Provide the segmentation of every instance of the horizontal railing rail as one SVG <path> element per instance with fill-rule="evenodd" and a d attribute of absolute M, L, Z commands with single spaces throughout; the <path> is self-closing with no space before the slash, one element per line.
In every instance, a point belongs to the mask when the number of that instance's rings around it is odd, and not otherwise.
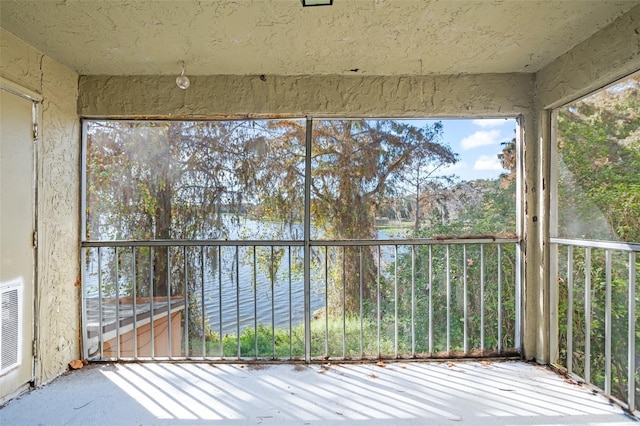
<path fill-rule="evenodd" d="M 287 245 L 300 247 L 304 246 L 304 241 L 300 240 L 196 240 L 182 240 L 178 239 L 160 240 L 86 240 L 81 242 L 81 247 L 145 247 L 186 246 L 190 247 L 197 246 L 259 246 L 263 247 L 274 246 L 283 246 Z M 377 240 L 361 239 L 343 239 L 311 240 L 309 244 L 313 246 L 367 246 L 410 245 L 432 245 L 455 244 L 478 244 L 501 243 L 520 243 L 518 238 L 484 237 L 468 236 L 470 237 L 443 238 L 384 239 Z"/>
<path fill-rule="evenodd" d="M 640 243 L 615 242 L 613 241 L 589 240 L 561 238 L 550 238 L 550 242 L 553 244 L 596 249 L 595 248 L 615 250 L 640 253 Z"/>
<path fill-rule="evenodd" d="M 519 240 L 514 238 L 455 237 L 438 239 L 318 240 L 308 241 L 309 255 L 305 258 L 305 242 L 285 240 L 208 240 L 82 241 L 84 354 L 87 359 L 128 360 L 190 359 L 197 360 L 342 360 L 460 356 L 501 356 L 518 354 L 520 346 L 520 315 Z M 305 263 L 310 271 L 308 280 L 304 279 Z M 311 294 L 309 304 L 305 303 L 305 292 Z"/>
<path fill-rule="evenodd" d="M 638 409 L 640 386 L 640 339 L 636 338 L 640 321 L 640 314 L 637 286 L 640 270 L 638 265 L 640 244 L 633 243 L 556 238 L 551 238 L 552 254 L 556 260 L 552 275 L 552 296 L 557 314 L 557 321 L 552 321 L 552 335 L 557 337 L 556 353 L 552 360 L 580 379 L 599 388 L 608 396 L 619 400 L 632 412 Z"/>

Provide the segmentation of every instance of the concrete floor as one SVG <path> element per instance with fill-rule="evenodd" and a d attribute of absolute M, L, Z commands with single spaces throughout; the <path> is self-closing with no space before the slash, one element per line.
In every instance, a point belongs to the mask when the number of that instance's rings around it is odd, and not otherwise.
<path fill-rule="evenodd" d="M 544 367 L 515 361 L 489 362 L 462 362 L 298 365 L 261 365 L 247 364 L 211 365 L 203 363 L 107 364 L 92 365 L 59 378 L 48 385 L 12 401 L 0 409 L 0 425 L 177 425 L 227 424 L 238 425 L 345 425 L 349 424 L 390 425 L 618 425 L 634 423 L 622 410 L 588 388 L 574 384 Z"/>

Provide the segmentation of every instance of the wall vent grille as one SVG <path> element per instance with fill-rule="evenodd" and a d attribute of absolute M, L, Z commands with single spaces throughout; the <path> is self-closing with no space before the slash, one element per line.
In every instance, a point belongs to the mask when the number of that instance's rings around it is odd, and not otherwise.
<path fill-rule="evenodd" d="M 17 367 L 21 364 L 22 334 L 22 309 L 23 287 L 22 280 L 15 280 L 0 284 L 0 376 Z"/>

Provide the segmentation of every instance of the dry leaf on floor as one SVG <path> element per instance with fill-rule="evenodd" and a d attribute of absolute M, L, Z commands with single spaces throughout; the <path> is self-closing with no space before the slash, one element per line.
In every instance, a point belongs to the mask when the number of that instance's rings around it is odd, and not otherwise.
<path fill-rule="evenodd" d="M 83 368 L 83 367 L 85 364 L 86 363 L 82 361 L 84 360 L 74 360 L 69 363 L 69 367 L 71 370 L 75 370 Z"/>

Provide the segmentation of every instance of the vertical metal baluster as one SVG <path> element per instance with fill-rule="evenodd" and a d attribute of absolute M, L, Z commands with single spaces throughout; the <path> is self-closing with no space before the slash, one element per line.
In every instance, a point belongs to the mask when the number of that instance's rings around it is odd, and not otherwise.
<path fill-rule="evenodd" d="M 329 309 L 328 302 L 328 265 L 329 261 L 328 254 L 328 246 L 325 246 L 325 277 L 324 282 L 325 304 L 325 356 L 328 357 L 329 355 L 329 344 L 328 346 L 329 336 L 328 313 Z"/>
<path fill-rule="evenodd" d="M 515 253 L 515 278 L 514 282 L 515 286 L 515 345 L 520 354 L 523 354 L 522 339 L 522 263 L 521 242 L 514 243 Z M 517 235 L 521 235 L 519 231 Z"/>
<path fill-rule="evenodd" d="M 183 280 L 184 302 L 184 342 L 185 346 L 184 350 L 185 358 L 189 356 L 188 340 L 188 336 L 189 328 L 188 329 L 189 319 L 188 292 L 189 290 L 188 281 L 187 258 L 187 246 L 183 246 L 183 257 L 185 260 L 185 264 Z"/>
<path fill-rule="evenodd" d="M 137 252 L 135 245 L 132 249 L 132 296 L 133 332 L 133 358 L 137 360 L 138 356 L 138 347 L 137 336 L 138 335 L 137 320 L 137 260 L 136 262 Z"/>
<path fill-rule="evenodd" d="M 342 353 L 342 357 L 345 358 L 346 354 L 346 246 L 343 246 L 342 249 L 342 285 L 343 289 L 342 294 L 342 315 L 343 323 L 342 346 L 343 350 Z"/>
<path fill-rule="evenodd" d="M 498 244 L 497 249 L 497 253 L 498 257 L 497 261 L 498 271 L 498 289 L 497 287 L 498 295 L 498 328 L 497 332 L 498 338 L 498 352 L 502 354 L 502 248 L 501 244 Z"/>
<path fill-rule="evenodd" d="M 81 311 L 82 331 L 82 359 L 89 359 L 89 331 L 87 328 L 89 324 L 87 316 L 87 275 L 90 275 L 86 268 L 92 263 L 87 262 L 87 257 L 91 260 L 91 249 L 87 247 L 82 247 L 80 251 L 80 264 L 82 267 L 80 271 L 82 278 L 81 298 L 80 299 L 82 303 Z"/>
<path fill-rule="evenodd" d="M 467 284 L 467 251 L 466 244 L 463 244 L 463 350 L 466 355 L 469 351 L 468 342 L 468 307 Z"/>
<path fill-rule="evenodd" d="M 271 322 L 272 344 L 272 359 L 276 359 L 275 329 L 275 304 L 274 283 L 276 271 L 275 272 L 274 251 L 274 246 L 271 246 L 271 262 L 270 275 L 271 297 Z"/>
<path fill-rule="evenodd" d="M 206 337 L 207 331 L 207 324 L 206 322 L 207 312 L 204 305 L 204 282 L 205 260 L 206 256 L 204 254 L 205 246 L 200 246 L 200 307 L 202 314 L 202 354 L 202 358 L 207 357 L 207 341 Z M 187 340 L 190 336 L 186 333 L 185 333 Z"/>
<path fill-rule="evenodd" d="M 573 246 L 568 246 L 567 255 L 567 311 L 566 316 L 567 320 L 566 339 L 566 367 L 568 372 L 572 374 L 573 350 L 573 282 L 574 278 L 573 275 Z"/>
<path fill-rule="evenodd" d="M 415 246 L 411 244 L 411 356 L 414 357 L 416 356 L 415 341 L 415 271 Z"/>
<path fill-rule="evenodd" d="M 360 352 L 361 358 L 364 358 L 364 342 L 363 311 L 363 250 L 362 246 L 359 246 L 359 289 L 360 327 Z"/>
<path fill-rule="evenodd" d="M 481 244 L 480 249 L 480 300 L 481 304 L 480 309 L 481 309 L 480 316 L 480 347 L 483 352 L 485 351 L 485 297 L 484 293 L 485 287 L 485 274 L 484 251 L 484 244 Z"/>
<path fill-rule="evenodd" d="M 630 252 L 629 255 L 628 310 L 628 383 L 628 392 L 627 399 L 629 411 L 634 412 L 636 408 L 635 405 L 635 381 L 636 359 L 636 353 L 635 349 L 636 343 L 635 331 L 636 311 L 636 252 Z"/>
<path fill-rule="evenodd" d="M 120 314 L 119 283 L 119 268 L 118 247 L 114 247 L 114 252 L 115 258 L 114 262 L 115 276 L 115 297 L 116 331 L 116 359 L 120 360 L 121 356 L 120 339 Z"/>
<path fill-rule="evenodd" d="M 604 389 L 607 396 L 611 396 L 611 366 L 612 326 L 612 287 L 611 289 L 612 277 L 611 269 L 612 263 L 612 256 L 611 252 L 608 248 L 605 253 L 606 259 L 606 283 L 605 298 L 606 296 L 605 305 L 605 387 Z"/>
<path fill-rule="evenodd" d="M 291 247 L 289 244 L 288 249 L 288 267 L 289 301 L 289 357 L 290 361 L 293 357 L 292 352 L 292 279 L 291 256 Z"/>
<path fill-rule="evenodd" d="M 429 287 L 428 290 L 429 320 L 428 340 L 429 350 L 429 354 L 432 355 L 433 353 L 433 305 L 432 301 L 433 273 L 433 264 L 432 249 L 432 245 L 429 245 L 428 250 L 428 266 L 429 274 L 428 283 Z"/>
<path fill-rule="evenodd" d="M 377 275 L 377 346 L 378 358 L 382 357 L 381 356 L 381 311 L 380 313 L 381 305 L 381 249 L 382 245 L 378 245 L 378 252 Z"/>
<path fill-rule="evenodd" d="M 102 301 L 103 297 L 102 290 L 102 264 L 101 247 L 98 247 L 98 319 L 99 329 L 98 327 L 99 335 L 99 346 L 100 360 L 104 359 L 104 343 L 103 326 L 104 328 L 103 319 L 103 310 Z"/>
<path fill-rule="evenodd" d="M 241 357 L 241 351 L 240 328 L 240 291 L 239 268 L 239 246 L 236 246 L 235 251 L 235 263 L 236 299 L 236 328 L 237 354 L 237 358 L 240 359 Z"/>
<path fill-rule="evenodd" d="M 220 358 L 224 358 L 224 352 L 223 329 L 223 312 L 222 285 L 222 246 L 218 246 L 217 250 L 218 252 L 217 261 L 218 259 L 218 286 L 219 308 L 219 348 Z M 204 325 L 204 318 L 203 320 L 203 327 Z M 202 302 L 204 303 L 204 297 Z"/>
<path fill-rule="evenodd" d="M 254 244 L 253 249 L 253 289 L 254 301 L 253 299 L 254 305 L 254 344 L 255 358 L 257 359 L 259 354 L 258 347 L 258 330 L 257 315 L 258 317 L 257 310 L 257 266 L 256 251 L 256 247 Z"/>
<path fill-rule="evenodd" d="M 82 277 L 81 286 L 81 319 L 83 328 L 82 331 L 82 348 L 83 359 L 89 359 L 88 329 L 87 328 L 88 324 L 87 307 L 87 294 L 86 281 L 89 271 L 86 269 L 88 265 L 87 261 L 87 257 L 90 256 L 91 249 L 83 247 L 81 250 L 81 279 Z"/>
<path fill-rule="evenodd" d="M 399 333 L 398 326 L 399 328 L 398 313 L 398 275 L 397 273 L 398 269 L 397 246 L 396 244 L 394 247 L 394 357 L 398 359 L 398 347 Z"/>
<path fill-rule="evenodd" d="M 450 302 L 451 298 L 450 277 L 450 246 L 451 245 L 447 244 L 446 249 L 446 310 L 446 352 L 450 354 Z"/>
<path fill-rule="evenodd" d="M 150 253 L 149 254 L 150 281 L 149 290 L 150 302 L 149 307 L 150 311 L 149 315 L 150 321 L 150 357 L 155 359 L 155 340 L 154 317 L 154 282 L 153 271 L 154 273 L 153 264 L 154 249 L 151 245 L 149 248 Z"/>
<path fill-rule="evenodd" d="M 591 308 L 591 248 L 585 248 L 585 298 L 584 302 L 585 316 L 585 347 L 584 354 L 585 358 L 584 365 L 584 378 L 587 383 L 591 384 L 591 378 L 590 369 L 591 365 L 590 356 L 591 347 L 590 343 L 591 333 L 591 318 L 592 320 Z"/>
<path fill-rule="evenodd" d="M 172 357 L 172 336 L 171 311 L 171 289 L 172 285 L 171 276 L 171 265 L 170 248 L 168 245 L 166 249 L 167 269 L 167 334 L 168 356 L 170 360 Z M 184 260 L 185 264 L 184 267 L 186 267 L 186 259 Z"/>

